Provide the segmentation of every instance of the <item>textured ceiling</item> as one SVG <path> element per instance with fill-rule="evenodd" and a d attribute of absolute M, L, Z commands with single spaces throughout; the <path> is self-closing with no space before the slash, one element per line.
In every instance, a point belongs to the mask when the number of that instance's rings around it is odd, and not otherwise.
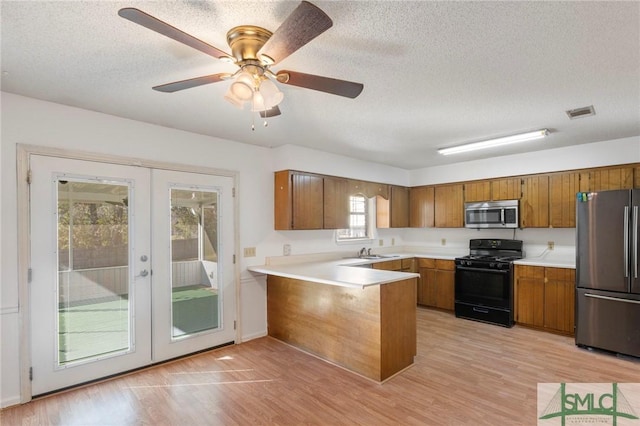
<path fill-rule="evenodd" d="M 285 95 L 280 117 L 270 119 L 267 129 L 256 116 L 256 131 L 251 131 L 252 113 L 238 110 L 222 99 L 229 82 L 216 83 L 170 94 L 150 90 L 155 85 L 215 73 L 236 71 L 234 67 L 119 17 L 116 12 L 123 7 L 136 7 L 229 53 L 225 32 L 240 24 L 258 25 L 274 31 L 299 2 L 181 1 L 159 2 L 1 1 L 2 90 L 8 92 L 179 129 L 266 147 L 293 144 L 408 169 L 640 135 L 640 2 L 531 2 L 315 1 L 334 21 L 334 26 L 272 69 L 287 69 L 364 83 L 364 91 L 356 100 L 290 86 L 279 86 Z M 546 140 L 472 154 L 444 157 L 436 153 L 436 148 L 542 128 L 549 128 L 552 134 Z M 595 106 L 596 116 L 569 121 L 564 110 L 590 105 Z"/>

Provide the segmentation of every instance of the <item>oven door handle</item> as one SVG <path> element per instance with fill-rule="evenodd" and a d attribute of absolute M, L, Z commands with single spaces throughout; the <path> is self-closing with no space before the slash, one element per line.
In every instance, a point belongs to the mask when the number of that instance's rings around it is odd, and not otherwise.
<path fill-rule="evenodd" d="M 465 266 L 456 266 L 456 271 L 460 270 L 461 271 L 480 272 L 484 272 L 502 274 L 509 274 L 510 271 L 508 270 L 491 269 L 485 268 L 463 267 Z"/>

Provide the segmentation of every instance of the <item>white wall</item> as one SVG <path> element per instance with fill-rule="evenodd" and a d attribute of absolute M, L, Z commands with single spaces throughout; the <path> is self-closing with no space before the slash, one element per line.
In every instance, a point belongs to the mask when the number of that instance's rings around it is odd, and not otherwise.
<path fill-rule="evenodd" d="M 236 171 L 239 175 L 238 195 L 239 199 L 240 254 L 244 247 L 256 247 L 256 257 L 240 258 L 241 326 L 242 340 L 266 334 L 266 291 L 264 278 L 247 272 L 246 266 L 264 263 L 266 257 L 283 255 L 283 244 L 291 244 L 292 255 L 336 251 L 355 252 L 361 245 L 339 245 L 334 242 L 333 231 L 273 231 L 273 170 L 292 169 L 402 185 L 418 185 L 634 162 L 640 162 L 640 137 L 532 154 L 449 166 L 409 171 L 288 145 L 273 150 L 185 132 L 0 92 L 2 110 L 0 162 L 1 189 L 0 302 L 0 363 L 0 407 L 19 403 L 19 374 L 21 362 L 29 362 L 19 359 L 20 332 L 17 272 L 16 144 L 24 144 L 60 148 Z M 459 229 L 384 229 L 376 231 L 375 240 L 366 247 L 379 247 L 379 240 L 388 249 L 393 239 L 396 245 L 440 245 L 444 237 L 449 247 L 466 247 L 469 239 L 488 232 Z M 517 230 L 516 237 L 525 240 L 525 249 L 537 250 L 549 240 L 555 240 L 557 245 L 573 246 L 574 230 Z M 487 236 L 510 238 L 513 231 L 501 231 Z"/>
<path fill-rule="evenodd" d="M 146 160 L 223 169 L 237 172 L 239 176 L 237 193 L 239 198 L 240 255 L 245 247 L 256 247 L 257 257 L 240 259 L 240 271 L 241 338 L 245 340 L 266 335 L 266 292 L 264 278 L 247 272 L 246 267 L 251 264 L 264 264 L 265 257 L 282 255 L 282 245 L 286 242 L 292 244 L 292 254 L 331 251 L 336 249 L 332 231 L 277 232 L 273 230 L 273 172 L 284 167 L 352 177 L 358 179 L 387 181 L 393 183 L 406 184 L 408 174 L 402 170 L 332 155 L 319 157 L 320 153 L 293 147 L 288 149 L 274 150 L 180 131 L 1 92 L 2 120 L 0 158 L 2 215 L 0 231 L 2 235 L 1 244 L 0 307 L 1 333 L 0 406 L 4 407 L 19 402 L 20 363 L 30 361 L 19 359 L 20 335 L 20 310 L 17 263 L 16 156 L 17 144 L 33 145 L 136 158 Z M 398 238 L 399 232 L 388 232 L 381 238 Z M 308 163 L 311 156 L 316 164 L 312 169 Z"/>

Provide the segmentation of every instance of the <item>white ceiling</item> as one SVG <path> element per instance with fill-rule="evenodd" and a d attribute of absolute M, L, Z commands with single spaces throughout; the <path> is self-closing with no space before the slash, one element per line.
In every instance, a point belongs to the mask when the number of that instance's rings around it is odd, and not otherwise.
<path fill-rule="evenodd" d="M 283 115 L 269 120 L 267 129 L 256 115 L 256 131 L 251 130 L 252 113 L 236 109 L 222 98 L 230 82 L 217 83 L 170 94 L 150 90 L 155 85 L 210 74 L 236 71 L 234 67 L 117 16 L 121 7 L 138 8 L 229 53 L 225 33 L 234 26 L 245 24 L 261 26 L 274 31 L 297 5 L 298 1 L 89 1 L 1 1 L 2 90 L 8 92 L 202 134 L 267 147 L 293 144 L 408 169 L 640 135 L 640 2 L 523 1 L 509 2 L 341 1 L 315 1 L 334 21 L 334 26 L 272 69 L 286 69 L 364 83 L 364 91 L 356 100 L 291 86 L 279 85 L 286 97 L 280 107 Z M 543 141 L 446 158 L 436 153 L 437 148 L 542 128 L 549 128 L 552 134 Z M 597 115 L 570 121 L 564 110 L 593 105 Z"/>

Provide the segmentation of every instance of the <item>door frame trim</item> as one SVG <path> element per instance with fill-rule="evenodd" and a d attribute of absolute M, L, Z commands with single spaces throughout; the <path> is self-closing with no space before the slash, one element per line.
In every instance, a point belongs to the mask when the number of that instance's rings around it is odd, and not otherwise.
<path fill-rule="evenodd" d="M 19 337 L 20 403 L 25 403 L 32 400 L 32 390 L 30 377 L 31 355 L 31 337 L 30 330 L 31 326 L 28 270 L 31 264 L 30 251 L 30 188 L 27 178 L 30 167 L 30 155 L 36 155 L 105 163 L 165 170 L 212 175 L 231 178 L 233 182 L 234 194 L 233 193 L 234 241 L 233 254 L 236 260 L 234 264 L 234 273 L 236 321 L 235 342 L 240 344 L 242 333 L 240 302 L 239 228 L 239 172 L 230 170 L 168 162 L 66 149 L 26 144 L 17 144 L 16 151 L 17 194 L 18 280 L 18 301 Z"/>

